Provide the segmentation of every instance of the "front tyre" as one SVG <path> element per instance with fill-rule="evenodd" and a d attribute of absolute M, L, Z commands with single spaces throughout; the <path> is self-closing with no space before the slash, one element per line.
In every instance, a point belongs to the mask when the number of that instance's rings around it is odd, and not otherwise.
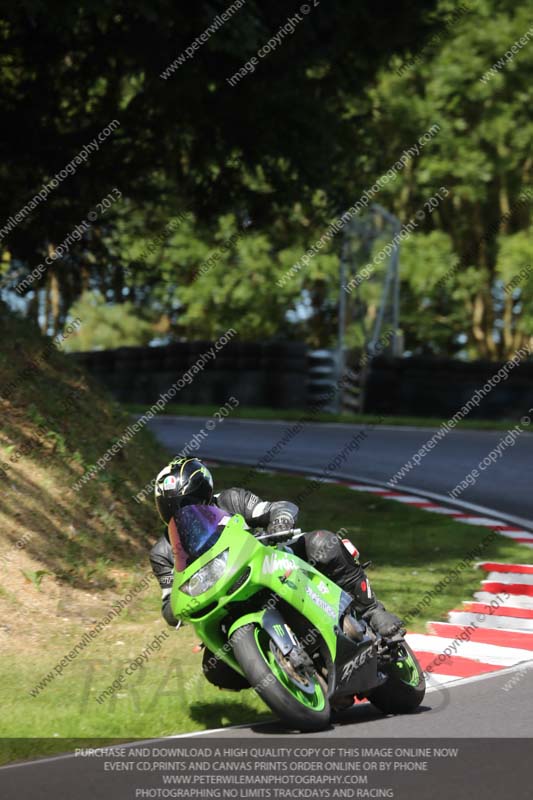
<path fill-rule="evenodd" d="M 265 630 L 256 625 L 250 624 L 238 629 L 230 639 L 234 654 L 251 686 L 287 727 L 302 731 L 312 731 L 321 730 L 329 726 L 331 711 L 328 698 L 314 670 L 310 669 L 297 673 L 288 660 L 284 658 Z"/>
<path fill-rule="evenodd" d="M 423 672 L 413 651 L 406 642 L 402 642 L 399 650 L 404 659 L 394 662 L 386 667 L 388 677 L 387 681 L 367 694 L 367 699 L 380 710 L 386 714 L 399 714 L 413 712 L 421 703 L 425 695 L 426 684 Z"/>

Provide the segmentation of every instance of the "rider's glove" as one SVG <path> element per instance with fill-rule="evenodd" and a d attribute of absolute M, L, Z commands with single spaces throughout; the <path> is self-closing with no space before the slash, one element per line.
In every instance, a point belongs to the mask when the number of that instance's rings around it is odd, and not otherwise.
<path fill-rule="evenodd" d="M 267 528 L 267 533 L 270 535 L 284 533 L 289 533 L 294 528 L 295 520 L 289 513 L 283 512 L 270 522 Z"/>

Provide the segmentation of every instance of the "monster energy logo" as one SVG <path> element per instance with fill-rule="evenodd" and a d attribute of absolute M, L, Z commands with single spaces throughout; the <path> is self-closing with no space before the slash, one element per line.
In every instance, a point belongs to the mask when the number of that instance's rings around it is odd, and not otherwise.
<path fill-rule="evenodd" d="M 284 637 L 285 633 L 284 627 L 279 624 L 273 625 L 273 629 L 276 634 L 281 637 Z"/>

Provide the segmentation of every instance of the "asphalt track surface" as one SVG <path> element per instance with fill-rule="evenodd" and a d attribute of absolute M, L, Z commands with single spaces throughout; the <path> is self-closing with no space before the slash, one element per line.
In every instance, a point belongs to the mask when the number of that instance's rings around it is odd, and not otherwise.
<path fill-rule="evenodd" d="M 161 442 L 173 453 L 178 453 L 203 428 L 208 435 L 200 439 L 199 453 L 203 456 L 253 465 L 267 457 L 264 467 L 277 466 L 323 474 L 331 460 L 340 455 L 347 444 L 359 434 L 359 447 L 350 452 L 332 476 L 387 483 L 436 431 L 431 429 L 384 426 L 365 426 L 309 423 L 273 456 L 266 455 L 279 444 L 295 422 L 250 421 L 226 419 L 208 433 L 202 418 L 162 416 L 151 422 L 150 426 Z M 460 494 L 458 500 L 485 507 L 509 517 L 518 517 L 525 527 L 533 529 L 533 435 L 524 431 L 511 447 L 504 448 L 494 464 L 481 472 L 478 481 Z M 455 430 L 449 434 L 411 471 L 393 488 L 429 495 L 441 495 L 452 505 L 460 505 L 447 496 L 506 436 L 506 431 L 471 431 Z"/>
<path fill-rule="evenodd" d="M 291 738 L 301 744 L 315 738 L 334 737 L 349 745 L 381 738 L 416 741 L 429 744 L 433 739 L 472 737 L 475 729 L 475 737 L 519 738 L 529 736 L 528 724 L 533 688 L 533 669 L 523 673 L 513 670 L 443 691 L 429 692 L 417 714 L 386 718 L 368 705 L 360 705 L 339 719 L 330 731 L 293 737 L 274 723 L 248 727 L 242 726 L 225 730 L 224 737 L 249 744 L 251 739 L 256 739 L 266 746 L 279 742 L 280 738 Z M 66 797 L 81 800 L 135 798 L 139 780 L 139 772 L 106 772 L 95 761 L 68 755 L 0 768 L 0 794 L 3 800 L 24 800 L 31 797 L 59 798 Z M 141 757 L 145 763 L 162 759 L 157 748 L 179 746 L 181 737 L 136 743 L 155 753 Z M 201 747 L 202 740 L 220 739 L 221 732 L 208 732 L 193 738 L 196 747 Z M 517 676 L 517 683 L 510 692 L 502 689 L 513 675 Z M 438 798 L 450 796 L 445 792 Z"/>
<path fill-rule="evenodd" d="M 306 734 L 306 740 L 317 736 L 351 740 L 371 738 L 395 738 L 532 737 L 531 715 L 533 690 L 533 669 L 518 665 L 508 670 L 431 689 L 417 713 L 405 716 L 385 717 L 368 704 L 361 704 L 339 716 L 331 728 L 318 734 Z M 366 436 L 356 451 L 349 454 L 332 476 L 385 484 L 432 435 L 433 430 L 381 426 L 373 429 L 362 426 L 309 424 L 262 467 L 279 467 L 320 475 L 353 437 L 366 429 Z M 0 795 L 6 798 L 75 796 L 79 798 L 135 797 L 136 776 L 128 773 L 120 773 L 120 791 L 109 773 L 97 773 L 90 761 L 64 756 L 0 768 Z M 506 449 L 496 463 L 482 473 L 477 483 L 461 494 L 461 501 L 481 506 L 484 512 L 520 520 L 523 525 L 533 531 L 533 506 L 532 475 L 533 437 L 525 432 L 511 448 Z M 501 441 L 506 432 L 453 431 L 395 488 L 443 498 Z M 199 452 L 204 457 L 254 465 L 279 442 L 294 423 L 228 420 L 222 422 L 203 439 Z M 151 426 L 159 439 L 172 453 L 178 453 L 206 424 L 200 418 L 176 418 L 165 416 L 152 422 Z M 197 733 L 194 741 L 215 737 L 271 739 L 294 736 L 273 722 Z M 169 742 L 169 738 L 142 743 L 152 750 Z M 48 786 L 46 795 L 38 790 Z"/>
<path fill-rule="evenodd" d="M 455 686 L 436 687 L 428 695 L 422 710 L 414 716 L 383 717 L 370 706 L 360 706 L 347 713 L 341 722 L 324 735 L 339 737 L 454 736 L 472 737 L 491 736 L 529 737 L 532 733 L 531 717 L 533 681 L 533 670 L 523 672 L 511 691 L 503 689 L 512 675 L 506 671 L 480 680 L 467 680 Z M 364 430 L 367 434 L 358 447 L 332 475 L 386 483 L 433 434 L 435 430 L 384 426 L 374 427 L 313 423 L 307 425 L 263 467 L 282 467 L 321 474 L 352 438 Z M 481 474 L 480 480 L 461 495 L 461 500 L 508 517 L 519 518 L 523 524 L 533 530 L 533 496 L 532 487 L 533 437 L 525 431 L 514 445 L 504 450 L 498 460 Z M 506 436 L 505 431 L 454 431 L 437 445 L 407 477 L 394 487 L 444 497 Z M 203 457 L 255 464 L 281 441 L 294 422 L 268 422 L 225 419 L 204 438 L 198 451 Z M 161 442 L 173 453 L 178 453 L 206 424 L 199 418 L 177 418 L 165 416 L 152 421 L 151 427 Z M 280 727 L 258 725 L 246 727 L 246 736 L 266 736 L 270 731 L 280 734 Z M 225 737 L 243 736 L 242 727 L 226 730 Z"/>
<path fill-rule="evenodd" d="M 518 667 L 471 681 L 460 682 L 456 687 L 452 684 L 429 690 L 417 713 L 400 716 L 385 716 L 368 703 L 358 705 L 338 716 L 330 730 L 317 733 L 305 733 L 305 739 L 314 737 L 361 738 L 447 738 L 494 737 L 509 738 L 532 737 L 531 711 L 533 703 L 533 668 Z M 302 734 L 295 735 L 286 732 L 278 723 L 267 723 L 248 726 L 229 728 L 225 730 L 224 737 L 234 738 L 245 737 L 286 736 L 302 739 Z M 221 737 L 221 732 L 204 734 L 199 738 Z"/>

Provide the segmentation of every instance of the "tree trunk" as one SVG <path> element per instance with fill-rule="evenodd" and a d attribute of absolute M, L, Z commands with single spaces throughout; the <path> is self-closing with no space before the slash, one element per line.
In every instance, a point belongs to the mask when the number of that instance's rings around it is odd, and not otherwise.
<path fill-rule="evenodd" d="M 501 357 L 507 359 L 512 355 L 514 348 L 514 344 L 515 336 L 513 332 L 513 324 L 514 320 L 513 315 L 513 308 L 514 302 L 512 296 L 508 294 L 504 301 L 504 308 L 502 317 L 503 327 L 501 332 L 502 338 L 502 350 Z"/>
<path fill-rule="evenodd" d="M 61 296 L 57 274 L 55 271 L 50 273 L 50 296 L 51 306 L 52 328 L 53 336 L 56 336 L 59 331 L 60 307 Z"/>
<path fill-rule="evenodd" d="M 489 358 L 489 348 L 484 324 L 486 307 L 484 294 L 479 291 L 473 300 L 472 309 L 472 335 L 479 351 L 479 355 L 484 358 Z"/>

